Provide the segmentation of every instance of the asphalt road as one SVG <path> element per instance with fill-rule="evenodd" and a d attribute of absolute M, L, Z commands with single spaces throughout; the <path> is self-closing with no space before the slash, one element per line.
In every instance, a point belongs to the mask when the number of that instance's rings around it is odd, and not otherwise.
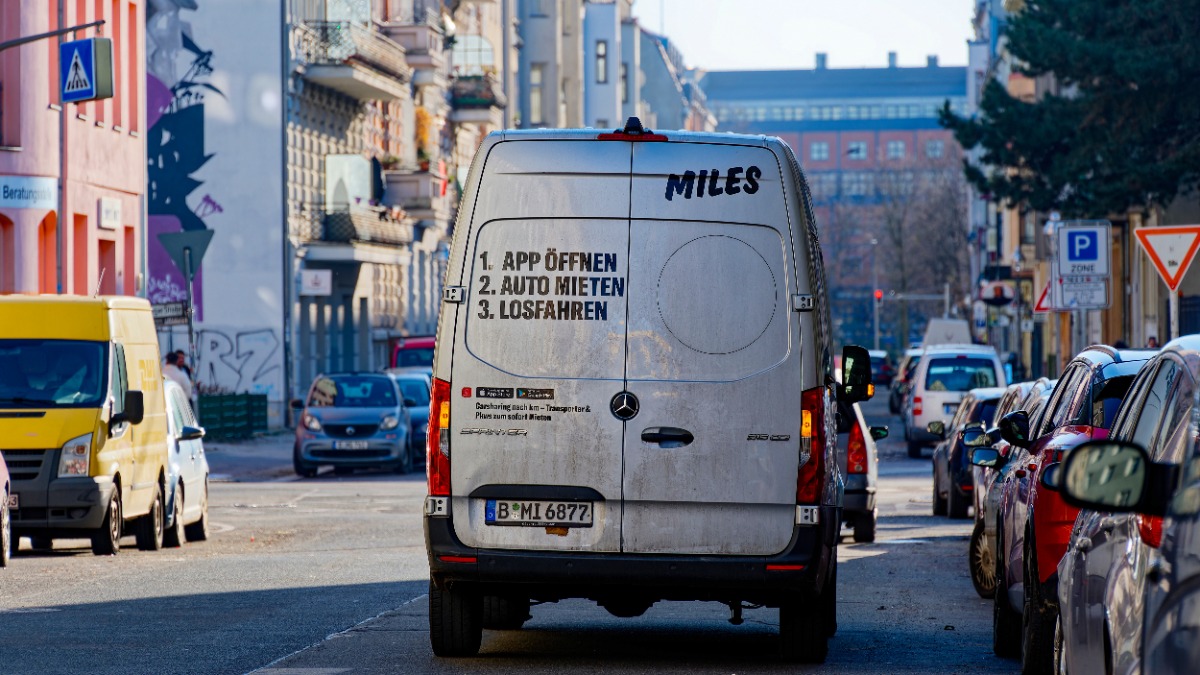
<path fill-rule="evenodd" d="M 290 440 L 280 436 L 237 447 L 210 443 L 211 470 L 225 481 L 211 485 L 211 540 L 153 553 L 135 551 L 130 537 L 117 557 L 93 557 L 83 541 L 56 541 L 53 552 L 28 552 L 28 540 L 9 568 L 0 571 L 0 673 L 545 673 L 792 673 L 1011 673 L 1018 665 L 991 655 L 991 604 L 976 597 L 966 572 L 967 522 L 931 517 L 929 460 L 909 460 L 898 437 L 881 443 L 879 538 L 875 544 L 843 543 L 839 555 L 839 629 L 826 664 L 808 669 L 775 661 L 777 611 L 746 610 L 744 625 L 732 626 L 725 606 L 706 603 L 661 603 L 637 619 L 617 619 L 590 602 L 573 601 L 537 606 L 523 631 L 486 632 L 480 657 L 466 660 L 434 659 L 428 645 L 426 603 L 427 575 L 420 519 L 424 478 L 379 473 L 297 480 L 289 476 Z M 865 406 L 871 423 L 890 423 L 882 399 Z"/>

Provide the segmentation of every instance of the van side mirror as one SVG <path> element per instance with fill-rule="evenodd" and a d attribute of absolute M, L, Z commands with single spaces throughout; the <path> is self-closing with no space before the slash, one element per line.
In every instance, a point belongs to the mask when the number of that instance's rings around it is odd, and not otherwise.
<path fill-rule="evenodd" d="M 1032 444 L 1029 438 L 1029 420 L 1028 413 L 1022 410 L 1018 410 L 1005 415 L 1000 421 L 998 425 L 1001 437 L 1011 445 L 1023 448 L 1029 448 Z"/>
<path fill-rule="evenodd" d="M 937 420 L 927 423 L 927 431 L 931 434 L 944 440 L 946 431 L 944 421 Z"/>
<path fill-rule="evenodd" d="M 1068 504 L 1082 508 L 1114 512 L 1136 512 L 1148 515 L 1164 516 L 1174 489 L 1177 467 L 1154 463 L 1142 447 L 1132 443 L 1104 440 L 1084 443 L 1068 453 L 1060 470 L 1062 495 Z"/>
<path fill-rule="evenodd" d="M 110 429 L 119 425 L 126 423 L 137 425 L 143 421 L 144 417 L 144 401 L 143 392 L 135 390 L 130 390 L 125 393 L 123 404 L 123 411 L 114 414 L 110 420 L 109 425 Z"/>
<path fill-rule="evenodd" d="M 206 432 L 202 427 L 184 426 L 180 431 L 179 440 L 199 440 L 203 438 Z"/>
<path fill-rule="evenodd" d="M 869 428 L 872 439 L 878 441 L 887 438 L 889 434 L 889 428 L 886 426 L 873 426 Z"/>
<path fill-rule="evenodd" d="M 839 399 L 849 403 L 869 400 L 873 393 L 873 386 L 871 382 L 871 374 L 870 357 L 868 351 L 864 347 L 853 345 L 843 347 L 842 364 L 842 375 L 843 381 L 839 388 Z"/>

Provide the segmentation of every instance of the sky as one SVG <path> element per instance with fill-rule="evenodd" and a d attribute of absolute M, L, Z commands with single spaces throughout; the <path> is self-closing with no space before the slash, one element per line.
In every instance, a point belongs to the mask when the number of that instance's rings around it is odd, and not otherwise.
<path fill-rule="evenodd" d="M 899 66 L 924 66 L 928 55 L 938 55 L 940 65 L 966 65 L 974 0 L 635 0 L 633 12 L 643 27 L 654 32 L 663 31 L 682 52 L 687 65 L 708 70 L 775 69 L 814 68 L 816 52 L 828 53 L 828 67 L 886 67 L 888 51 L 897 51 Z"/>

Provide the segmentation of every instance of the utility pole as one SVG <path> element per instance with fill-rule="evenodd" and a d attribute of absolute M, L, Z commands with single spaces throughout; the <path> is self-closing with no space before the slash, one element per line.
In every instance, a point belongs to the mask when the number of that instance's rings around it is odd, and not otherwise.
<path fill-rule="evenodd" d="M 880 305 L 882 300 L 882 295 L 878 280 L 877 250 L 878 240 L 873 237 L 870 241 L 872 246 L 873 306 L 873 330 L 874 336 L 873 345 L 875 350 L 880 350 L 880 337 L 879 314 Z"/>

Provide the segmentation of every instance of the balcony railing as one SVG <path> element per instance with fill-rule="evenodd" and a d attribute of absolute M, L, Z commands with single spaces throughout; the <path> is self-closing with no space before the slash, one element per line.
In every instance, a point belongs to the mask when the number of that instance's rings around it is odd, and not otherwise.
<path fill-rule="evenodd" d="M 365 242 L 392 245 L 403 245 L 411 243 L 413 238 L 413 229 L 411 221 L 407 218 L 395 218 L 388 209 L 352 207 L 346 210 L 324 212 L 322 241 L 338 243 Z"/>
<path fill-rule="evenodd" d="M 465 75 L 456 77 L 451 87 L 451 99 L 453 107 L 457 109 L 469 109 L 502 108 L 507 104 L 507 99 L 498 81 L 492 75 Z"/>
<path fill-rule="evenodd" d="M 316 65 L 345 65 L 359 63 L 406 82 L 411 78 L 412 70 L 406 61 L 404 48 L 369 27 L 351 22 L 309 21 L 297 27 L 297 56 L 306 63 Z"/>

